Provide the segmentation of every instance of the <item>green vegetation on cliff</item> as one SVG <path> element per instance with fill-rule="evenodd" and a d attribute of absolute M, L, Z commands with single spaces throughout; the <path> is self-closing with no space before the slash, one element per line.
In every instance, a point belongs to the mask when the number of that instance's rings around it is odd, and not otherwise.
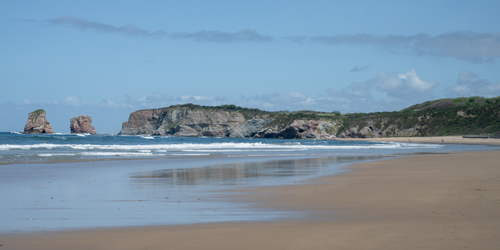
<path fill-rule="evenodd" d="M 192 104 L 176 105 L 163 109 L 177 109 L 213 111 L 228 111 L 241 113 L 248 120 L 254 118 L 268 118 L 275 119 L 264 127 L 283 129 L 290 125 L 294 120 L 318 120 L 335 122 L 338 129 L 336 135 L 345 137 L 400 136 L 435 136 L 481 134 L 500 135 L 500 97 L 493 98 L 471 97 L 469 98 L 441 99 L 414 105 L 400 111 L 386 112 L 341 114 L 337 111 L 329 112 L 303 111 L 290 112 L 286 111 L 270 112 L 257 109 L 245 108 L 233 105 L 211 106 L 204 106 Z M 364 128 L 365 132 L 358 132 Z M 366 128 L 371 131 L 366 132 Z"/>
<path fill-rule="evenodd" d="M 29 116 L 35 121 L 39 119 L 37 118 L 44 113 L 45 113 L 45 110 L 43 109 L 39 109 L 34 111 L 30 113 L 29 112 Z M 45 122 L 47 125 L 50 124 L 48 121 Z"/>
<path fill-rule="evenodd" d="M 45 112 L 44 109 L 40 109 L 36 110 L 30 113 L 31 114 L 42 114 L 40 113 Z"/>
<path fill-rule="evenodd" d="M 387 129 L 387 136 L 397 136 L 397 134 L 393 133 L 390 127 L 396 127 L 400 129 L 409 129 L 414 128 L 422 136 L 435 136 L 456 135 L 479 134 L 489 134 L 496 135 L 500 133 L 500 97 L 492 98 L 473 97 L 469 98 L 441 99 L 414 105 L 400 111 L 390 112 L 379 112 L 364 114 L 362 113 L 341 115 L 339 119 L 343 125 L 340 129 L 339 133 L 355 126 L 364 127 L 370 125 L 379 129 Z"/>
<path fill-rule="evenodd" d="M 168 107 L 162 109 L 192 110 L 211 111 L 227 111 L 238 112 L 242 114 L 247 120 L 257 117 L 274 117 L 278 115 L 274 112 L 263 111 L 255 108 L 245 108 L 234 105 L 209 106 L 203 106 L 189 103 L 187 104 L 179 105 L 175 105 Z"/>

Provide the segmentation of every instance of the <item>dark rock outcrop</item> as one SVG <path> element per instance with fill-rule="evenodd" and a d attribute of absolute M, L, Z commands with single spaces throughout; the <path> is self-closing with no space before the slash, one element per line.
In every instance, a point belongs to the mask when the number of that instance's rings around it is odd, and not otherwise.
<path fill-rule="evenodd" d="M 83 115 L 81 116 L 74 117 L 70 119 L 70 127 L 71 133 L 87 133 L 95 135 L 96 131 L 92 124 L 92 120 L 91 116 Z"/>
<path fill-rule="evenodd" d="M 234 128 L 229 135 L 229 137 L 235 138 L 254 137 L 258 131 L 267 125 L 271 123 L 275 119 L 265 118 L 255 118 L 248 120 L 243 124 L 240 126 Z"/>
<path fill-rule="evenodd" d="M 25 126 L 24 131 L 25 134 L 35 134 L 48 133 L 52 133 L 54 132 L 50 124 L 46 119 L 46 112 L 42 109 L 29 113 L 29 117 Z"/>
<path fill-rule="evenodd" d="M 327 122 L 316 120 L 295 120 L 290 124 L 284 127 L 280 126 L 280 124 L 272 124 L 269 126 L 267 126 L 256 133 L 254 137 L 261 138 L 270 138 L 293 139 L 297 138 L 306 139 L 333 139 L 335 136 L 327 132 L 328 128 L 334 127 L 335 126 L 334 122 Z"/>

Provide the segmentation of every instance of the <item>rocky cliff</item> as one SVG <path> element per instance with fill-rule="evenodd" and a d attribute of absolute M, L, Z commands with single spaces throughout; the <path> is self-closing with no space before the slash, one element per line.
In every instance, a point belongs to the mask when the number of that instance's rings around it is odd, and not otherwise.
<path fill-rule="evenodd" d="M 331 139 L 335 138 L 334 131 L 330 130 L 336 126 L 336 123 L 331 121 L 309 120 L 294 120 L 289 124 L 285 124 L 277 122 L 271 123 L 266 126 L 257 132 L 253 137 L 260 138 L 269 138 L 290 139 L 294 139 L 298 138 L 305 139 Z M 279 119 L 274 120 L 279 122 Z"/>
<path fill-rule="evenodd" d="M 251 119 L 246 119 L 244 113 L 223 106 L 219 107 L 206 107 L 194 105 L 178 105 L 167 108 L 157 109 L 141 110 L 131 113 L 128 121 L 123 123 L 122 128 L 119 134 L 124 135 L 170 135 L 184 137 L 199 137 L 203 136 L 212 137 L 250 137 L 273 120 L 265 117 L 255 117 Z"/>
<path fill-rule="evenodd" d="M 190 104 L 173 106 L 166 108 L 135 111 L 131 114 L 128 121 L 124 122 L 120 134 L 125 135 L 171 135 L 175 136 L 240 137 L 298 139 L 332 139 L 336 137 L 347 138 L 366 138 L 400 136 L 426 136 L 480 134 L 500 134 L 500 98 L 491 98 L 474 97 L 468 98 L 443 99 L 421 103 L 400 111 L 388 112 L 341 114 L 337 111 L 331 112 L 300 111 L 294 112 L 269 112 L 256 109 L 248 109 L 230 105 L 211 107 Z"/>
<path fill-rule="evenodd" d="M 25 134 L 32 134 L 49 133 L 53 133 L 53 130 L 50 124 L 46 119 L 46 112 L 42 109 L 29 113 L 29 117 L 25 126 L 24 131 Z"/>
<path fill-rule="evenodd" d="M 84 115 L 80 116 L 74 117 L 70 119 L 70 127 L 71 133 L 87 133 L 95 135 L 96 131 L 92 124 L 92 118 L 89 116 Z"/>

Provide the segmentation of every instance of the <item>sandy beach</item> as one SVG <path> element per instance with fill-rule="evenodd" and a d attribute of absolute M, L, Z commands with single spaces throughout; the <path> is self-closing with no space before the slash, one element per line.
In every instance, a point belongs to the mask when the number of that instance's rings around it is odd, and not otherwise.
<path fill-rule="evenodd" d="M 242 190 L 226 198 L 239 202 L 253 202 L 257 207 L 279 209 L 285 211 L 308 211 L 309 216 L 283 221 L 231 223 L 214 223 L 174 226 L 145 227 L 42 232 L 0 235 L 0 249 L 498 249 L 500 240 L 500 151 L 485 152 L 465 152 L 446 154 L 419 155 L 401 158 L 356 164 L 348 167 L 349 171 L 336 175 L 313 180 L 301 185 L 268 187 Z M 453 137 L 442 138 L 437 137 L 423 142 L 447 141 Z M 468 139 L 466 143 L 474 143 L 479 139 Z M 415 142 L 421 138 L 410 138 Z"/>
<path fill-rule="evenodd" d="M 393 137 L 371 138 L 337 138 L 334 140 L 349 141 L 380 141 L 401 142 L 424 143 L 434 143 L 441 144 L 439 143 L 454 144 L 472 144 L 495 145 L 500 145 L 500 139 L 486 138 L 464 138 L 461 136 L 438 136 L 434 137 Z"/>

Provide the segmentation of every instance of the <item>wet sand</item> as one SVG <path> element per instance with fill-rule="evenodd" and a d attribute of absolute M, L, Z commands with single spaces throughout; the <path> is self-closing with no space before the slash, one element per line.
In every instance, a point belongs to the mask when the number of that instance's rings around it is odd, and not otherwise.
<path fill-rule="evenodd" d="M 500 145 L 500 139 L 489 138 L 483 139 L 485 138 L 462 138 L 462 136 L 439 136 L 435 137 L 394 137 L 372 138 L 337 138 L 334 140 L 349 141 L 380 141 L 401 142 L 424 143 L 434 143 L 438 144 L 442 143 L 449 144 L 472 144 L 495 145 Z"/>
<path fill-rule="evenodd" d="M 421 155 L 353 165 L 349 167 L 352 171 L 319 179 L 303 185 L 273 187 L 241 190 L 227 197 L 235 201 L 254 202 L 257 207 L 280 209 L 287 211 L 309 211 L 311 216 L 282 221 L 196 224 L 192 225 L 83 230 L 0 235 L 0 249 L 498 249 L 500 240 L 500 151 L 485 152 L 465 152 L 461 153 Z"/>

